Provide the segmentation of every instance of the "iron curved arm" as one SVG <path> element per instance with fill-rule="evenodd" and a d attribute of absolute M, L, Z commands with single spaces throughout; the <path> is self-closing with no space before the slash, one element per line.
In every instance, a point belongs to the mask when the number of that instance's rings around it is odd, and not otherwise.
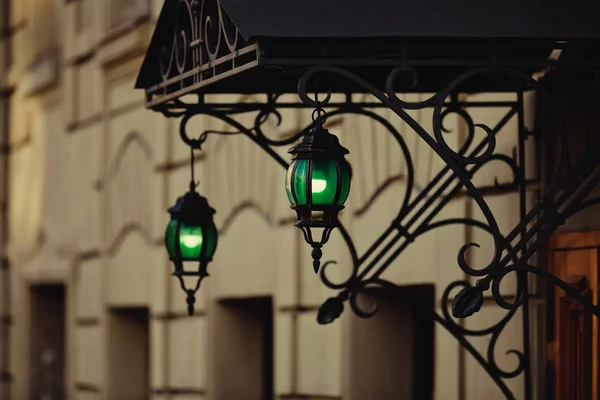
<path fill-rule="evenodd" d="M 475 244 L 467 244 L 460 249 L 458 259 L 459 266 L 470 276 L 488 275 L 489 281 L 482 281 L 492 284 L 492 293 L 497 302 L 510 310 L 496 325 L 478 330 L 468 330 L 455 323 L 447 308 L 450 292 L 458 286 L 468 287 L 466 282 L 460 282 L 450 285 L 445 292 L 445 305 L 442 309 L 444 317 L 437 316 L 436 320 L 446 327 L 474 356 L 481 363 L 508 398 L 514 398 L 501 379 L 517 376 L 526 368 L 523 353 L 513 350 L 508 351 L 518 357 L 518 366 L 510 371 L 501 370 L 495 361 L 494 352 L 498 338 L 514 315 L 523 295 L 523 281 L 519 279 L 519 285 L 515 303 L 504 303 L 495 287 L 507 273 L 499 267 L 507 260 L 518 261 L 517 252 L 522 251 L 522 247 L 510 245 L 517 234 L 512 232 L 507 238 L 502 235 L 491 212 L 481 194 L 472 182 L 473 175 L 490 161 L 499 161 L 507 163 L 514 173 L 514 180 L 506 186 L 523 184 L 514 161 L 508 157 L 494 154 L 497 129 L 475 123 L 467 113 L 459 107 L 448 106 L 445 100 L 458 85 L 467 79 L 481 73 L 489 73 L 489 70 L 476 70 L 460 76 L 443 91 L 420 103 L 405 103 L 389 90 L 398 72 L 393 72 L 388 78 L 387 96 L 353 74 L 335 67 L 315 67 L 307 71 L 299 81 L 299 96 L 308 106 L 325 107 L 331 96 L 322 101 L 311 100 L 305 91 L 308 80 L 315 74 L 326 71 L 336 73 L 362 85 L 382 103 L 394 112 L 423 139 L 445 163 L 444 173 L 451 172 L 460 181 L 451 191 L 451 198 L 463 185 L 475 201 L 484 215 L 486 222 L 462 219 L 452 219 L 439 222 L 428 222 L 411 232 L 400 223 L 416 206 L 419 200 L 426 199 L 426 194 L 422 192 L 413 200 L 412 193 L 414 186 L 414 168 L 408 147 L 394 126 L 376 113 L 349 105 L 330 111 L 329 116 L 351 113 L 365 116 L 379 122 L 395 138 L 401 149 L 408 167 L 407 192 L 399 208 L 398 215 L 382 236 L 386 238 L 395 231 L 399 232 L 397 237 L 406 238 L 408 243 L 437 227 L 458 223 L 465 223 L 483 229 L 494 238 L 494 254 L 492 260 L 484 269 L 472 269 L 466 262 L 466 250 Z M 233 110 L 217 110 L 202 106 L 194 107 L 192 115 L 184 115 L 180 132 L 186 132 L 185 125 L 193 115 L 205 114 L 218 119 L 233 127 L 235 132 L 204 131 L 196 140 L 204 141 L 209 134 L 243 134 L 261 147 L 286 169 L 288 165 L 271 147 L 291 144 L 309 129 L 311 125 L 291 137 L 280 140 L 269 139 L 261 128 L 271 115 L 275 115 L 277 126 L 281 123 L 281 114 L 276 111 L 276 96 L 273 101 L 257 111 L 253 127 L 245 127 L 233 118 Z M 341 291 L 336 298 L 340 303 L 347 300 L 356 314 L 362 317 L 372 316 L 377 309 L 369 311 L 361 310 L 357 302 L 357 297 L 367 285 L 380 284 L 381 268 L 369 278 L 358 269 L 375 250 L 377 246 L 373 246 L 359 258 L 350 236 L 341 223 L 338 227 L 352 259 L 352 273 L 343 283 L 332 282 L 327 275 L 328 268 L 336 261 L 325 262 L 320 275 L 326 286 Z M 467 128 L 467 139 L 456 152 L 446 143 L 443 134 L 448 131 L 444 126 L 444 117 L 455 113 L 465 121 Z M 404 109 L 418 109 L 425 107 L 434 107 L 433 135 L 429 135 Z M 491 336 L 486 360 L 472 348 L 468 348 L 465 336 Z M 477 148 L 468 154 L 477 128 L 485 131 L 486 137 Z M 399 255 L 397 250 L 388 260 L 384 266 Z M 511 75 L 513 71 L 500 69 L 493 70 Z M 509 252 L 507 256 L 501 259 L 503 251 Z M 189 144 L 194 144 L 193 139 L 187 138 Z M 445 183 L 441 193 L 450 185 Z M 432 204 L 427 199 L 426 208 Z M 373 266 L 368 266 L 364 271 L 369 271 Z M 380 286 L 389 286 L 394 284 L 388 283 Z"/>
<path fill-rule="evenodd" d="M 441 135 L 440 118 L 435 115 L 441 113 L 441 109 L 450 91 L 447 89 L 437 94 L 436 98 L 439 104 L 435 106 L 434 121 L 438 123 L 439 133 L 436 128 L 435 133 L 437 141 L 432 138 L 419 123 L 412 118 L 408 113 L 392 101 L 383 93 L 367 81 L 359 76 L 341 68 L 333 66 L 316 66 L 307 70 L 298 81 L 298 93 L 300 98 L 305 104 L 318 107 L 325 107 L 331 96 L 322 101 L 312 100 L 307 93 L 307 83 L 316 74 L 326 72 L 333 73 L 346 78 L 365 89 L 382 103 L 388 107 L 416 132 L 456 175 L 478 205 L 493 233 L 494 241 L 494 256 L 490 264 L 479 270 L 471 269 L 466 260 L 465 251 L 459 252 L 459 265 L 466 273 L 484 275 L 497 265 L 501 258 L 503 250 L 500 244 L 500 232 L 496 221 L 488 205 L 473 184 L 463 168 L 459 165 L 458 160 L 468 160 L 452 150 L 446 143 Z M 474 76 L 473 72 L 467 72 L 452 82 L 449 86 L 454 87 L 467 77 Z M 485 154 L 488 158 L 493 150 L 495 141 L 491 141 Z M 490 128 L 485 127 L 489 139 Z M 465 250 L 474 244 L 468 244 L 464 246 Z M 478 158 L 476 163 L 486 158 Z"/>

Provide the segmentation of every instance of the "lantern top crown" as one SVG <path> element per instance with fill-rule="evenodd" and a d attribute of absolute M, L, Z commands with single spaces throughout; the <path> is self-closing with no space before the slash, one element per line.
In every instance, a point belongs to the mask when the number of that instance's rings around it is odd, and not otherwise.
<path fill-rule="evenodd" d="M 340 159 L 350 152 L 341 145 L 338 138 L 323 127 L 321 123 L 317 122 L 309 131 L 307 134 L 303 135 L 302 139 L 299 143 L 288 150 L 288 153 L 293 155 L 293 159 L 300 158 L 298 159 L 306 158 L 317 159 L 321 158 L 326 159 Z"/>
<path fill-rule="evenodd" d="M 181 219 L 187 223 L 195 225 L 199 225 L 208 220 L 211 220 L 216 211 L 209 206 L 207 199 L 199 194 L 192 188 L 187 192 L 178 198 L 175 205 L 169 208 L 168 211 L 173 219 Z"/>

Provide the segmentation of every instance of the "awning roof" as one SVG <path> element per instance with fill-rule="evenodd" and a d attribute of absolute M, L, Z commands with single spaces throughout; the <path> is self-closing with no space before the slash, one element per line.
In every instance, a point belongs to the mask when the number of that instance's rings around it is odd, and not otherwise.
<path fill-rule="evenodd" d="M 490 2 L 473 0 L 219 0 L 165 0 L 135 87 L 145 89 L 147 106 L 153 108 L 191 93 L 278 93 L 295 92 L 298 77 L 311 66 L 324 64 L 340 66 L 360 76 L 379 88 L 384 88 L 386 77 L 393 68 L 408 64 L 420 76 L 416 86 L 401 84 L 398 91 L 434 92 L 439 90 L 464 71 L 490 65 L 491 60 L 499 65 L 509 66 L 530 74 L 550 65 L 588 65 L 591 69 L 600 66 L 600 24 L 596 23 L 600 2 L 596 0 L 506 0 Z M 485 78 L 472 80 L 461 91 L 494 91 L 511 90 L 511 81 Z M 342 78 L 331 76 L 320 89 L 346 93 L 364 90 Z M 563 50 L 559 61 L 547 61 L 550 55 L 557 47 Z"/>
<path fill-rule="evenodd" d="M 258 37 L 285 38 L 349 38 L 392 37 L 417 38 L 432 37 L 455 38 L 545 38 L 562 40 L 600 38 L 600 25 L 598 21 L 600 10 L 600 0 L 497 0 L 493 1 L 477 0 L 255 0 L 221 0 L 221 4 L 235 23 L 246 40 Z"/>

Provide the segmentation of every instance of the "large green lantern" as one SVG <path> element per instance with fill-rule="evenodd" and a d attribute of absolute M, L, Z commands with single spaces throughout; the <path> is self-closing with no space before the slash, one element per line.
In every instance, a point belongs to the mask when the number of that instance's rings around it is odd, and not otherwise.
<path fill-rule="evenodd" d="M 188 312 L 191 316 L 194 312 L 195 294 L 200 286 L 201 280 L 208 276 L 207 265 L 212 259 L 216 249 L 218 234 L 213 219 L 215 212 L 208 204 L 207 200 L 196 192 L 192 183 L 190 189 L 186 194 L 178 198 L 176 204 L 167 210 L 172 218 L 167 226 L 165 237 L 165 243 L 169 256 L 175 267 L 173 275 L 177 277 L 187 295 Z M 183 277 L 197 277 L 195 289 L 187 289 Z M 183 267 L 187 262 L 192 262 L 197 265 L 197 269 L 187 270 Z"/>
<path fill-rule="evenodd" d="M 314 126 L 307 134 L 303 136 L 299 144 L 291 148 L 288 152 L 293 155 L 292 162 L 288 168 L 285 187 L 291 206 L 297 213 L 297 221 L 296 226 L 302 229 L 305 239 L 313 248 L 312 256 L 315 273 L 319 270 L 322 246 L 326 243 L 332 230 L 338 225 L 338 214 L 343 208 L 349 194 L 352 174 L 350 166 L 344 156 L 350 152 L 340 144 L 338 138 L 323 127 L 324 119 L 319 119 Z M 317 242 L 313 239 L 311 228 L 323 228 L 321 239 Z"/>

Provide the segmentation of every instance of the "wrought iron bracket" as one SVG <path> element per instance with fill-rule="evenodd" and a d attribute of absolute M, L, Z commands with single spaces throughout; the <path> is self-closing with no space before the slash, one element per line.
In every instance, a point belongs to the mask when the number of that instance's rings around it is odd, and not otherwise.
<path fill-rule="evenodd" d="M 283 103 L 278 94 L 268 94 L 264 102 L 236 104 L 210 103 L 201 94 L 194 104 L 178 100 L 155 107 L 167 117 L 182 117 L 180 131 L 182 140 L 192 148 L 199 148 L 210 134 L 245 136 L 260 147 L 285 169 L 289 164 L 275 152 L 274 147 L 291 145 L 312 127 L 312 123 L 291 137 L 278 140 L 270 138 L 264 133 L 263 125 L 271 117 L 281 124 L 282 116 L 278 110 L 288 108 L 327 108 L 329 117 L 353 114 L 372 119 L 392 135 L 399 147 L 407 167 L 406 178 L 406 193 L 396 216 L 365 253 L 359 256 L 349 234 L 341 222 L 336 227 L 348 248 L 352 262 L 351 273 L 344 282 L 334 282 L 328 278 L 328 269 L 337 262 L 330 260 L 321 264 L 320 277 L 324 284 L 339 293 L 323 302 L 318 315 L 318 323 L 330 323 L 341 315 L 346 301 L 357 316 L 365 318 L 375 315 L 377 309 L 363 310 L 356 299 L 368 287 L 377 286 L 398 292 L 396 285 L 383 279 L 382 275 L 399 256 L 419 237 L 437 228 L 458 224 L 468 225 L 488 232 L 494 240 L 494 254 L 488 265 L 477 268 L 467 263 L 467 251 L 478 244 L 468 243 L 458 250 L 457 264 L 467 276 L 478 279 L 474 287 L 469 281 L 457 281 L 450 284 L 442 295 L 442 313 L 423 308 L 416 299 L 406 299 L 450 332 L 485 369 L 508 399 L 516 398 L 504 381 L 525 373 L 526 398 L 531 398 L 529 371 L 530 351 L 525 334 L 523 351 L 511 350 L 518 360 L 517 367 L 509 371 L 501 369 L 495 360 L 494 351 L 498 338 L 519 307 L 527 308 L 528 294 L 528 274 L 534 274 L 561 288 L 596 316 L 600 316 L 600 308 L 548 271 L 530 263 L 530 258 L 559 226 L 575 213 L 600 203 L 598 198 L 589 198 L 590 193 L 600 182 L 599 160 L 600 142 L 591 147 L 581 159 L 574 163 L 569 163 L 565 127 L 558 108 L 539 82 L 520 71 L 496 65 L 472 70 L 460 75 L 441 91 L 420 102 L 408 102 L 401 99 L 396 92 L 398 77 L 408 74 L 416 83 L 417 71 L 407 66 L 399 67 L 390 72 L 383 92 L 352 72 L 336 66 L 322 65 L 307 69 L 298 82 L 299 103 Z M 525 143 L 532 135 L 524 126 L 523 92 L 535 89 L 540 100 L 553 111 L 557 119 L 558 141 L 561 152 L 557 169 L 544 194 L 530 210 L 526 210 Z M 493 189 L 513 190 L 519 193 L 520 222 L 506 235 L 502 235 L 495 218 L 483 195 L 483 189 L 476 186 L 472 178 L 485 166 L 492 162 L 504 163 L 512 172 L 512 181 L 507 183 L 495 182 Z M 425 188 L 414 195 L 415 175 L 412 157 L 404 138 L 392 124 L 374 110 L 382 107 L 390 109 L 443 160 L 444 166 Z M 458 95 L 464 82 L 481 76 L 508 77 L 523 83 L 517 88 L 515 101 L 489 102 L 460 101 Z M 320 101 L 309 97 L 308 83 L 321 73 L 333 74 L 350 81 L 374 97 L 377 102 L 355 102 L 349 94 L 343 102 L 331 101 L 331 95 Z M 498 323 L 484 329 L 474 330 L 463 327 L 454 319 L 470 316 L 481 308 L 485 292 L 491 289 L 492 299 L 508 312 Z M 484 222 L 471 218 L 436 219 L 447 204 L 464 189 L 484 216 Z M 496 136 L 514 117 L 518 120 L 518 146 L 512 157 L 496 152 Z M 231 131 L 206 130 L 196 139 L 188 138 L 186 126 L 190 119 L 198 115 L 206 115 L 221 121 L 231 127 Z M 444 119 L 453 114 L 462 119 L 467 127 L 467 138 L 459 149 L 455 150 L 446 142 Z M 477 124 L 467 110 L 477 107 L 504 107 L 507 111 L 495 126 Z M 500 292 L 501 281 L 512 272 L 516 272 L 518 290 L 514 301 L 510 304 Z M 426 130 L 406 111 L 426 108 L 433 109 L 433 124 L 431 132 Z M 468 336 L 491 336 L 487 356 L 480 353 L 467 341 Z M 237 121 L 236 115 L 254 113 L 254 125 L 246 126 Z M 320 262 L 322 252 L 319 245 L 313 250 L 315 262 Z M 475 130 L 481 130 L 486 137 L 475 144 Z M 522 313 L 524 327 L 529 325 L 528 310 Z"/>

